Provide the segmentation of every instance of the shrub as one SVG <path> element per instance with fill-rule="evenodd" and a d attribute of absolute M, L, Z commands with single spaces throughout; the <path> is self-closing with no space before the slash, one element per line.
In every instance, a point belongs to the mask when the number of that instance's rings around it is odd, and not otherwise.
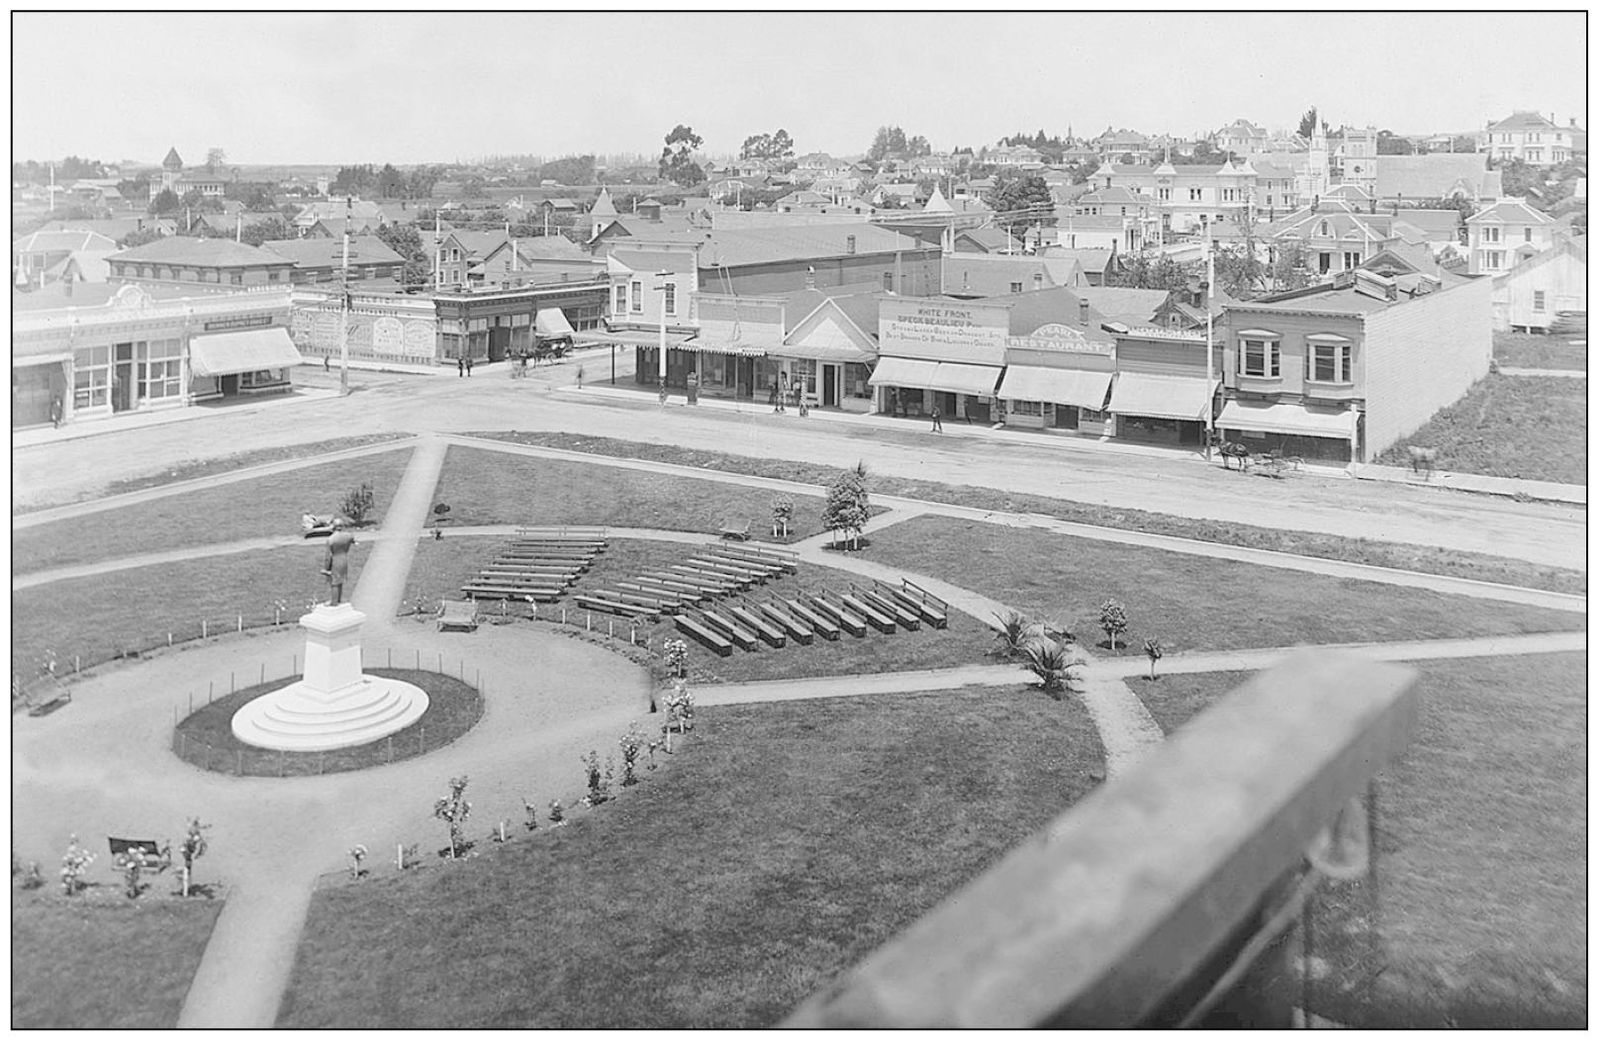
<path fill-rule="evenodd" d="M 448 826 L 450 846 L 450 858 L 455 859 L 463 848 L 463 825 L 471 813 L 471 803 L 465 799 L 464 794 L 469 783 L 468 776 L 458 776 L 449 780 L 449 794 L 436 800 L 434 811 L 435 817 L 444 820 Z"/>
<path fill-rule="evenodd" d="M 851 534 L 851 548 L 857 551 L 862 528 L 870 519 L 869 498 L 865 482 L 868 473 L 861 461 L 855 469 L 841 473 L 829 489 L 821 518 L 823 526 L 837 535 L 836 544 L 845 546 L 848 542 L 842 534 Z"/>
<path fill-rule="evenodd" d="M 1027 665 L 1040 680 L 1043 690 L 1056 698 L 1068 686 L 1078 677 L 1075 668 L 1086 662 L 1075 655 L 1071 644 L 1061 640 L 1040 638 L 1027 644 L 1025 653 Z"/>
<path fill-rule="evenodd" d="M 687 643 L 683 639 L 673 638 L 666 638 L 663 643 L 663 653 L 665 669 L 670 678 L 681 678 L 685 675 L 688 651 Z"/>
<path fill-rule="evenodd" d="M 1024 614 L 1012 609 L 1005 614 L 997 617 L 1002 628 L 999 637 L 1003 653 L 1010 656 L 1024 655 L 1029 644 L 1043 633 L 1041 626 L 1032 624 Z"/>
<path fill-rule="evenodd" d="M 114 864 L 122 873 L 124 880 L 126 897 L 131 900 L 137 899 L 140 893 L 140 882 L 146 850 L 141 846 L 135 846 L 117 855 Z"/>
<path fill-rule="evenodd" d="M 362 868 L 362 863 L 366 859 L 368 852 L 364 845 L 359 844 L 347 851 L 350 862 L 352 878 L 356 880 L 361 878 L 365 872 Z"/>
<path fill-rule="evenodd" d="M 564 809 L 562 803 L 555 799 L 551 804 L 548 818 L 555 825 L 563 825 L 565 821 Z"/>
<path fill-rule="evenodd" d="M 71 835 L 68 849 L 62 859 L 61 877 L 65 893 L 69 896 L 76 894 L 83 886 L 82 879 L 95 858 L 93 853 L 79 846 L 77 836 Z"/>
<path fill-rule="evenodd" d="M 340 511 L 343 516 L 354 524 L 360 525 L 366 522 L 374 507 L 374 496 L 371 484 L 365 483 L 347 494 L 340 505 Z"/>
<path fill-rule="evenodd" d="M 774 494 L 771 504 L 773 535 L 783 536 L 787 535 L 794 511 L 794 502 L 790 496 L 783 492 Z"/>
<path fill-rule="evenodd" d="M 1150 661 L 1150 671 L 1149 676 L 1150 680 L 1157 677 L 1157 662 L 1165 654 L 1165 648 L 1157 637 L 1148 637 L 1144 642 L 1143 648 Z"/>
<path fill-rule="evenodd" d="M 620 748 L 624 765 L 623 786 L 632 786 L 638 782 L 635 772 L 635 764 L 641 752 L 647 745 L 646 737 L 636 722 L 632 721 L 627 732 L 620 738 Z"/>
<path fill-rule="evenodd" d="M 541 810 L 527 799 L 522 799 L 523 806 L 525 810 L 525 826 L 528 831 L 534 831 L 538 829 L 541 816 Z"/>
<path fill-rule="evenodd" d="M 581 758 L 582 763 L 585 767 L 587 779 L 587 796 L 585 800 L 593 806 L 604 802 L 608 799 L 607 786 L 604 780 L 597 752 L 593 749 L 589 754 Z"/>
<path fill-rule="evenodd" d="M 194 862 L 206 853 L 208 844 L 203 832 L 211 825 L 201 823 L 197 817 L 193 816 L 180 851 L 185 865 L 182 884 L 184 896 L 189 896 L 191 889 Z"/>

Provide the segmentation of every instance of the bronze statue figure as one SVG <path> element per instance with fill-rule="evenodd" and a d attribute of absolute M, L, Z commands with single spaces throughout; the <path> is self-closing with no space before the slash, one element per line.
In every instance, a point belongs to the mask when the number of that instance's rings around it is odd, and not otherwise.
<path fill-rule="evenodd" d="M 336 522 L 334 532 L 329 536 L 322 575 L 326 578 L 331 590 L 330 605 L 340 605 L 343 601 L 343 590 L 348 574 L 348 553 L 355 541 L 354 536 L 340 527 L 340 523 Z"/>

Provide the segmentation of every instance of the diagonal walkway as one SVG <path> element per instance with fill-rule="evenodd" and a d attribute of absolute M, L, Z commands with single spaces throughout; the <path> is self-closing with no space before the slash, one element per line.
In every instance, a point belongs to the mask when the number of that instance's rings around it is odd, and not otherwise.
<path fill-rule="evenodd" d="M 370 555 L 362 571 L 351 604 L 370 618 L 364 632 L 368 638 L 378 638 L 391 629 L 395 614 L 404 596 L 406 582 L 417 547 L 417 535 L 424 529 L 446 452 L 446 445 L 441 439 L 426 436 L 420 439 L 387 511 L 378 546 Z"/>

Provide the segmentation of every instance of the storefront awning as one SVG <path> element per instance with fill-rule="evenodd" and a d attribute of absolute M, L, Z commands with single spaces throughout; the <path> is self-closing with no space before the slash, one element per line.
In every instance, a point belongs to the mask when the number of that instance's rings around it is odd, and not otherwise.
<path fill-rule="evenodd" d="M 937 365 L 936 373 L 927 387 L 933 390 L 986 397 L 992 397 L 1002 371 L 1002 367 L 946 362 L 942 362 Z"/>
<path fill-rule="evenodd" d="M 1350 440 L 1354 437 L 1358 414 L 1351 411 L 1320 411 L 1295 403 L 1255 404 L 1228 400 L 1216 422 L 1216 429 L 1233 429 Z"/>
<path fill-rule="evenodd" d="M 536 331 L 539 336 L 552 338 L 568 336 L 572 337 L 575 332 L 565 315 L 559 308 L 543 308 L 538 310 L 536 317 Z"/>
<path fill-rule="evenodd" d="M 866 365 L 875 363 L 876 357 L 874 352 L 848 346 L 832 346 L 784 345 L 770 349 L 769 355 L 779 358 L 815 361 L 838 364 L 856 363 Z"/>
<path fill-rule="evenodd" d="M 286 329 L 276 327 L 225 333 L 193 336 L 190 342 L 190 371 L 195 376 L 216 376 L 278 369 L 302 364 L 303 360 Z"/>
<path fill-rule="evenodd" d="M 877 362 L 868 383 L 873 386 L 890 386 L 916 388 L 929 388 L 938 365 L 935 361 L 883 356 Z"/>
<path fill-rule="evenodd" d="M 1113 374 L 1109 372 L 1011 365 L 1006 368 L 1002 385 L 998 392 L 1000 398 L 1083 407 L 1093 410 L 1102 410 Z"/>
<path fill-rule="evenodd" d="M 1195 421 L 1203 419 L 1210 405 L 1214 385 L 1204 378 L 1122 372 L 1115 380 L 1109 411 L 1115 414 Z"/>
<path fill-rule="evenodd" d="M 704 342 L 697 339 L 680 346 L 685 349 L 729 356 L 750 357 L 764 357 L 774 345 L 740 342 Z"/>
<path fill-rule="evenodd" d="M 652 348 L 658 347 L 659 341 L 658 334 L 654 331 L 636 331 L 614 332 L 595 330 L 575 334 L 576 341 L 583 344 L 597 344 L 647 347 Z M 683 347 L 692 335 L 669 333 L 666 340 L 670 347 Z"/>

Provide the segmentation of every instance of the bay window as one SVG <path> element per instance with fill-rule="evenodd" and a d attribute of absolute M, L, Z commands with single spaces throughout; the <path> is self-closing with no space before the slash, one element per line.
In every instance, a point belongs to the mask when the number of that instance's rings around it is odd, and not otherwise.
<path fill-rule="evenodd" d="M 1309 349 L 1308 358 L 1308 379 L 1313 382 L 1332 383 L 1352 383 L 1352 345 L 1348 340 L 1337 337 L 1316 336 L 1308 338 Z"/>
<path fill-rule="evenodd" d="M 1261 378 L 1280 378 L 1280 354 L 1279 335 L 1263 331 L 1245 331 L 1239 336 L 1238 371 L 1241 376 Z"/>

